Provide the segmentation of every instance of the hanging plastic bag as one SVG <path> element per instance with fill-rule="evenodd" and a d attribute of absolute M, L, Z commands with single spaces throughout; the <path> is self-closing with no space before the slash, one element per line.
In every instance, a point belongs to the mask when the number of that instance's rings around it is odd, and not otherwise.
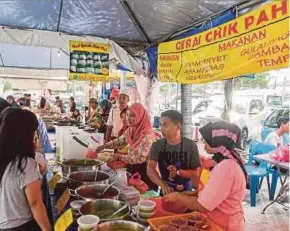
<path fill-rule="evenodd" d="M 288 145 L 290 144 L 283 146 L 277 149 L 270 154 L 272 159 L 276 160 L 277 161 L 285 162 L 289 162 L 290 153 L 289 152 L 290 145 Z"/>

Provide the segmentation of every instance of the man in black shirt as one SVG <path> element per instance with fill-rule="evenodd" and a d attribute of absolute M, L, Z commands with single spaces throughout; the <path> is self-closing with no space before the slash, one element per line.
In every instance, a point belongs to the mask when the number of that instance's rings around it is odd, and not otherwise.
<path fill-rule="evenodd" d="M 192 191 L 192 186 L 198 187 L 200 172 L 200 162 L 198 148 L 194 141 L 181 136 L 181 128 L 183 121 L 183 116 L 177 111 L 169 110 L 161 114 L 161 130 L 164 138 L 157 141 L 151 146 L 150 156 L 147 168 L 147 174 L 154 183 L 161 186 L 163 195 L 165 195 L 173 191 Z M 160 172 L 160 176 L 158 173 L 158 168 Z"/>

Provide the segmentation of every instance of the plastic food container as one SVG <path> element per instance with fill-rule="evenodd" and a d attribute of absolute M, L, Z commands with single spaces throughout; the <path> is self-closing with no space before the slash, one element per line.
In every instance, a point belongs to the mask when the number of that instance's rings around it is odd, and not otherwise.
<path fill-rule="evenodd" d="M 119 199 L 125 201 L 131 205 L 132 206 L 136 206 L 140 200 L 140 196 L 141 198 L 139 191 L 137 191 L 133 186 L 129 186 L 122 189 L 121 188 L 121 193 Z"/>
<path fill-rule="evenodd" d="M 140 210 L 139 211 L 139 216 L 144 219 L 148 219 L 154 216 L 156 212 L 155 208 L 152 212 L 144 212 Z"/>
<path fill-rule="evenodd" d="M 98 216 L 92 215 L 85 215 L 78 218 L 77 222 L 79 226 L 80 229 L 86 231 L 86 230 L 90 230 L 97 227 L 98 224 L 100 220 Z"/>
<path fill-rule="evenodd" d="M 153 212 L 155 210 L 156 206 L 156 202 L 149 200 L 140 200 L 138 203 L 138 207 L 141 212 L 146 212 L 144 213 Z"/>

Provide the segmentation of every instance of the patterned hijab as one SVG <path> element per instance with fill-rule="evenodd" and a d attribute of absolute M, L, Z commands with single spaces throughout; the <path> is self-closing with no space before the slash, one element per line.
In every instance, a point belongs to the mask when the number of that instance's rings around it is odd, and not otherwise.
<path fill-rule="evenodd" d="M 239 165 L 244 173 L 247 180 L 247 173 L 244 166 L 242 160 L 239 155 L 235 150 L 235 148 L 239 140 L 240 136 L 240 129 L 237 125 L 221 120 L 218 121 L 209 123 L 200 129 L 200 132 L 203 138 L 211 147 L 215 152 L 212 159 L 218 163 L 226 159 L 232 159 L 236 160 Z"/>
<path fill-rule="evenodd" d="M 127 141 L 129 145 L 133 148 L 135 148 L 139 145 L 141 141 L 145 136 L 145 135 L 154 136 L 154 132 L 151 124 L 149 116 L 146 110 L 143 106 L 143 105 L 139 103 L 135 103 L 128 109 L 133 112 L 136 118 L 136 125 L 132 127 L 130 125 L 127 131 Z"/>
<path fill-rule="evenodd" d="M 104 111 L 103 114 L 109 114 L 111 109 L 112 105 L 109 101 L 105 99 L 106 100 L 102 100 L 99 105 L 100 105 L 100 106 L 103 110 Z"/>

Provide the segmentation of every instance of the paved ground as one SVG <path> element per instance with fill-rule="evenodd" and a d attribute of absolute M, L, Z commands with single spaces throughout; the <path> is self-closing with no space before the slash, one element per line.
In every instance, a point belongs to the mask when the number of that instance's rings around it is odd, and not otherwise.
<path fill-rule="evenodd" d="M 247 191 L 246 197 L 244 201 L 244 206 L 246 222 L 246 231 L 290 231 L 289 215 L 289 211 L 285 210 L 282 205 L 277 204 L 273 204 L 272 206 L 267 209 L 265 214 L 261 213 L 263 209 L 266 205 L 270 203 L 268 193 L 266 178 L 263 183 L 262 187 L 260 191 L 257 195 L 257 207 L 250 207 L 250 191 Z M 248 156 L 247 152 L 240 152 L 241 156 L 246 164 Z M 277 195 L 279 188 L 280 190 L 280 185 L 277 186 L 276 195 Z"/>
<path fill-rule="evenodd" d="M 269 200 L 267 184 L 265 180 L 262 187 L 260 191 L 257 195 L 257 207 L 250 207 L 250 199 L 249 190 L 247 193 L 244 206 L 246 222 L 246 231 L 286 231 L 290 230 L 289 227 L 289 211 L 285 210 L 282 205 L 276 204 L 273 205 L 267 209 L 265 214 L 261 214 L 263 208 L 270 202 Z"/>

